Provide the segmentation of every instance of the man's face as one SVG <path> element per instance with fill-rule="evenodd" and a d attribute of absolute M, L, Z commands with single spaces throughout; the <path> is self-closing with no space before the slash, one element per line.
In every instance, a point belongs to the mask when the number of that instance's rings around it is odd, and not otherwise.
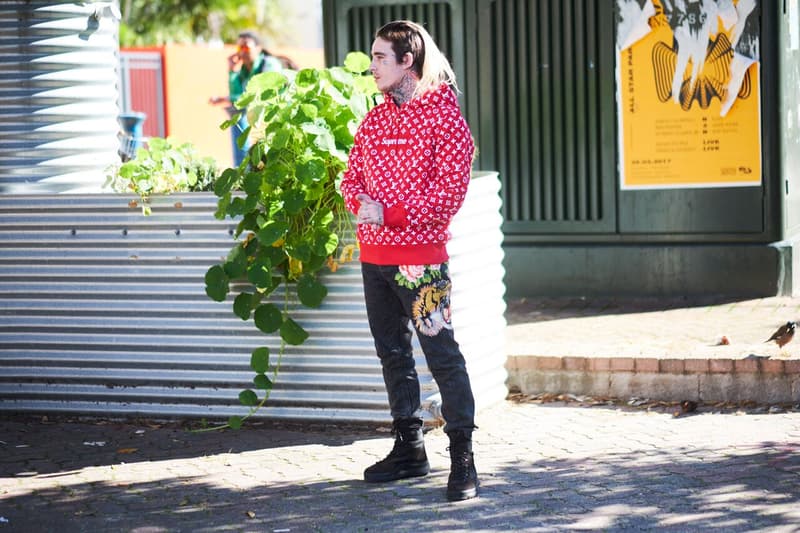
<path fill-rule="evenodd" d="M 395 56 L 390 42 L 379 38 L 373 42 L 372 49 L 372 61 L 370 65 L 370 70 L 376 82 L 378 89 L 383 92 L 388 93 L 398 86 L 400 82 L 406 74 L 407 68 L 400 59 Z"/>
<path fill-rule="evenodd" d="M 242 62 L 246 65 L 251 66 L 256 60 L 259 53 L 257 46 L 253 40 L 248 38 L 240 38 L 237 43 L 237 52 Z"/>

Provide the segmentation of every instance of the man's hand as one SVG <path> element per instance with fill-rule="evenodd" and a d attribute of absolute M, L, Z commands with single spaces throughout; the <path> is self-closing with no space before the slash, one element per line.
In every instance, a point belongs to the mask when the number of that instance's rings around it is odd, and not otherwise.
<path fill-rule="evenodd" d="M 357 222 L 360 224 L 384 225 L 383 212 L 384 208 L 382 204 L 372 199 L 366 194 L 363 193 L 356 196 L 356 198 L 361 204 L 361 205 L 357 214 Z"/>
<path fill-rule="evenodd" d="M 233 72 L 236 68 L 241 62 L 241 58 L 239 52 L 237 52 L 228 56 L 228 67 L 230 72 Z"/>

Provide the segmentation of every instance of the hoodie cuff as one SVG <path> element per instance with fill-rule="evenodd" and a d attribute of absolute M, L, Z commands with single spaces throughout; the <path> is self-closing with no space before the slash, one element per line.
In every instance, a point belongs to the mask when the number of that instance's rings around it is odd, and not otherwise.
<path fill-rule="evenodd" d="M 405 227 L 408 225 L 407 214 L 405 208 L 402 204 L 397 204 L 397 205 L 384 209 L 384 225 L 387 226 Z"/>

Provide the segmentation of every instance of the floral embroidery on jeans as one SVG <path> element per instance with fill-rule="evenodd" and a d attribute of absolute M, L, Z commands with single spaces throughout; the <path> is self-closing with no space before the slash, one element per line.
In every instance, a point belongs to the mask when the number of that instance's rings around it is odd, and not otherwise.
<path fill-rule="evenodd" d="M 419 332 L 428 336 L 435 336 L 443 329 L 452 329 L 450 305 L 450 296 L 451 282 L 446 279 L 440 279 L 420 289 L 412 307 L 412 313 L 415 326 Z"/>
<path fill-rule="evenodd" d="M 400 265 L 398 268 L 398 273 L 394 276 L 399 285 L 413 290 L 436 279 L 440 279 L 442 275 L 441 268 L 442 264 L 436 264 L 432 265 Z"/>

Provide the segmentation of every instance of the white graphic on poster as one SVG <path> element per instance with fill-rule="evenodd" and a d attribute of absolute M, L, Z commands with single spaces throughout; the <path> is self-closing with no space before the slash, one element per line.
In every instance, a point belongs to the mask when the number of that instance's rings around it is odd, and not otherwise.
<path fill-rule="evenodd" d="M 624 50 L 647 35 L 651 30 L 648 19 L 656 14 L 655 8 L 651 0 L 617 0 L 618 11 L 617 40 L 617 46 L 618 50 Z"/>

